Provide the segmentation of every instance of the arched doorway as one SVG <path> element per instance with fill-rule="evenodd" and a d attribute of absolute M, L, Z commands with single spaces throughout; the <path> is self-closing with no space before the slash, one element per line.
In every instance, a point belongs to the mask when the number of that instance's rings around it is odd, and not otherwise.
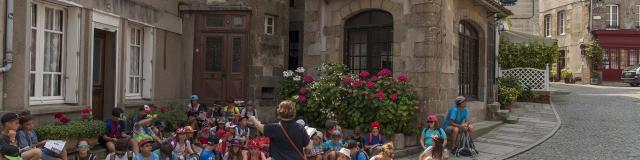
<path fill-rule="evenodd" d="M 393 18 L 391 14 L 385 11 L 377 10 L 373 10 L 360 13 L 348 19 L 345 24 L 345 41 L 344 62 L 353 73 L 357 73 L 361 71 L 368 71 L 372 73 L 376 73 L 383 68 L 392 69 L 393 59 L 392 47 L 393 37 Z"/>
<path fill-rule="evenodd" d="M 479 33 L 471 23 L 465 21 L 461 21 L 459 25 L 459 90 L 459 94 L 464 96 L 468 98 L 478 99 L 479 69 Z"/>

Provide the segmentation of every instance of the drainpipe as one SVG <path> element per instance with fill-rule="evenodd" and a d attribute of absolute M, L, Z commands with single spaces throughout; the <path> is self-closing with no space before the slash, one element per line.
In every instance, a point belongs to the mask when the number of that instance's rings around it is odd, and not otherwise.
<path fill-rule="evenodd" d="M 14 0 L 6 0 L 6 11 L 5 38 L 5 53 L 4 57 L 6 64 L 5 62 L 4 66 L 0 67 L 0 73 L 4 73 L 9 71 L 12 67 L 13 59 L 13 21 L 14 23 L 13 19 L 14 3 L 13 5 Z"/>
<path fill-rule="evenodd" d="M 589 24 L 588 31 L 589 29 L 589 33 L 590 35 L 592 30 L 593 30 L 592 26 L 593 10 L 593 0 L 590 0 L 589 7 Z"/>

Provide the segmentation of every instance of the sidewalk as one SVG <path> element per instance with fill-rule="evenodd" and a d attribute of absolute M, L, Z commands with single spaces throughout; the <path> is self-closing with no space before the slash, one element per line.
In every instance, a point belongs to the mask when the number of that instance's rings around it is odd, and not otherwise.
<path fill-rule="evenodd" d="M 549 138 L 556 132 L 560 125 L 560 120 L 554 108 L 550 104 L 528 103 L 515 103 L 512 109 L 514 115 L 519 116 L 519 122 L 515 124 L 504 124 L 498 127 L 486 134 L 474 140 L 476 148 L 480 153 L 478 157 L 474 158 L 449 156 L 451 160 L 456 160 L 478 159 L 480 160 L 499 159 L 505 159 L 511 157 L 528 150 Z M 397 160 L 414 160 L 418 159 L 418 155 L 409 156 L 409 157 L 400 158 Z"/>

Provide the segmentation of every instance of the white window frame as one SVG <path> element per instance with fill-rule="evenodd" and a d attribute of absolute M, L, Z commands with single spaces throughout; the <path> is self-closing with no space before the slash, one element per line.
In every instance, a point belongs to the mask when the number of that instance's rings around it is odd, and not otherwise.
<path fill-rule="evenodd" d="M 608 17 L 607 21 L 609 26 L 617 26 L 618 29 L 619 27 L 619 5 L 613 4 L 609 5 L 607 5 L 608 10 Z M 616 17 L 615 22 L 617 23 L 613 24 L 613 10 L 614 6 L 616 8 L 616 12 L 615 13 Z M 613 30 L 613 27 L 605 27 L 608 28 L 612 28 Z"/>
<path fill-rule="evenodd" d="M 636 26 L 636 27 L 640 27 L 640 5 L 636 5 L 638 9 L 638 13 L 637 11 L 638 16 L 638 20 Z"/>
<path fill-rule="evenodd" d="M 559 11 L 557 17 L 558 15 L 558 29 L 559 35 L 565 35 L 565 31 L 566 17 L 565 11 Z"/>
<path fill-rule="evenodd" d="M 543 21 L 544 20 L 543 24 L 544 26 L 544 33 L 546 37 L 551 37 L 551 15 L 550 14 L 544 15 Z"/>
<path fill-rule="evenodd" d="M 265 15 L 265 25 L 264 23 L 265 29 L 265 34 L 268 35 L 274 35 L 275 33 L 275 23 L 276 17 L 272 15 Z M 269 24 L 269 20 L 271 20 L 271 24 Z"/>
<path fill-rule="evenodd" d="M 36 58 L 36 71 L 30 71 L 30 75 L 35 73 L 34 95 L 32 98 L 29 94 L 30 105 L 51 104 L 65 103 L 65 79 L 66 77 L 65 72 L 67 51 L 66 50 L 66 39 L 67 23 L 68 17 L 66 8 L 52 4 L 35 2 L 30 4 L 28 8 L 31 9 L 33 4 L 37 5 L 37 11 L 36 20 L 37 24 L 36 27 L 31 27 L 32 18 L 30 15 L 29 28 L 29 32 L 36 28 L 36 44 L 35 48 Z M 47 72 L 47 74 L 61 75 L 59 84 L 60 92 L 60 96 L 43 96 L 42 92 L 44 87 L 43 78 L 45 73 L 44 68 L 44 40 L 46 32 L 62 34 L 60 41 L 61 50 L 59 54 L 60 62 L 60 72 Z M 60 32 L 58 31 L 45 29 L 46 15 L 46 8 L 54 9 L 54 16 L 56 11 L 62 11 L 63 24 Z M 55 20 L 52 20 L 53 25 L 55 26 Z M 28 36 L 32 36 L 30 32 Z"/>
<path fill-rule="evenodd" d="M 145 36 L 144 35 L 144 28 L 138 25 L 133 24 L 129 24 L 129 28 L 126 30 L 129 35 L 127 39 L 126 58 L 126 76 L 125 95 L 127 99 L 142 99 L 142 91 L 143 87 L 142 85 L 143 77 L 143 67 L 145 67 L 143 64 L 143 56 L 145 48 L 144 41 Z M 132 55 L 131 49 L 136 46 L 139 50 L 137 63 L 138 67 L 138 75 L 132 75 L 131 70 L 131 62 L 132 64 L 131 53 Z M 131 90 L 130 86 L 133 82 L 131 78 L 137 79 L 137 92 Z M 131 41 L 136 38 L 134 34 L 138 34 L 137 44 Z"/>

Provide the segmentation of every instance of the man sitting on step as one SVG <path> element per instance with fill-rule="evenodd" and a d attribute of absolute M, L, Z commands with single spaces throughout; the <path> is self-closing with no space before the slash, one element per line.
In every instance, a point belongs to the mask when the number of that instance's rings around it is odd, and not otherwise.
<path fill-rule="evenodd" d="M 469 117 L 469 111 L 467 108 L 467 104 L 465 96 L 460 96 L 455 99 L 455 103 L 452 107 L 448 112 L 443 125 L 445 128 L 447 135 L 451 135 L 449 140 L 454 147 L 457 143 L 458 135 L 462 130 L 466 130 L 468 132 L 473 132 L 473 127 L 468 119 Z"/>

